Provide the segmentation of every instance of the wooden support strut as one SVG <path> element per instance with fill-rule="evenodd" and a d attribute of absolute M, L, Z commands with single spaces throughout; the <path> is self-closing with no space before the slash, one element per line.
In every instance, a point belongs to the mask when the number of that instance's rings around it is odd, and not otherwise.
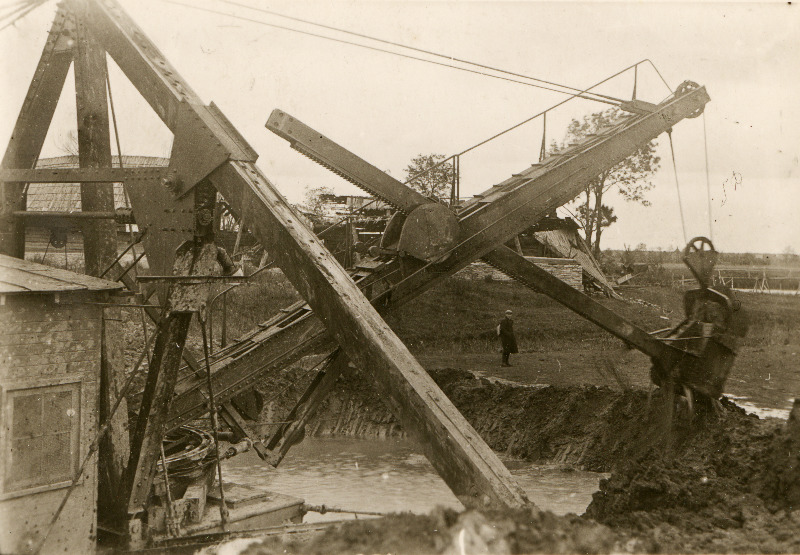
<path fill-rule="evenodd" d="M 310 347 L 303 342 L 313 332 L 307 327 L 318 320 L 308 319 L 307 314 L 302 320 L 290 325 L 270 323 L 263 333 L 253 335 L 246 353 L 229 360 L 218 361 L 214 377 L 215 389 L 228 397 L 254 385 L 261 375 L 278 369 L 309 352 Z M 650 139 L 659 129 L 652 124 L 670 125 L 691 114 L 709 98 L 701 87 L 682 97 L 666 101 L 657 117 L 637 118 L 618 129 L 592 139 L 587 160 L 577 160 L 581 165 L 591 162 L 590 166 L 601 171 L 605 164 L 612 163 L 605 156 L 632 148 L 640 141 Z M 420 271 L 415 271 L 413 267 L 404 269 L 397 260 L 380 263 L 374 268 L 374 275 L 358 285 L 366 291 L 372 282 L 385 282 L 381 289 L 391 293 L 391 306 L 398 306 L 410 300 L 448 275 L 477 258 L 478 253 L 465 249 L 463 257 L 452 258 L 445 263 L 422 267 Z M 525 228 L 535 221 L 538 213 L 545 213 L 552 209 L 555 201 L 547 189 L 548 185 L 558 190 L 579 187 L 581 182 L 575 183 L 563 178 L 552 179 L 546 174 L 526 175 L 511 179 L 505 186 L 517 187 L 528 197 L 522 206 L 530 220 L 515 222 Z M 369 169 L 368 165 L 353 154 L 339 147 L 335 151 L 324 145 L 315 145 L 317 152 L 337 153 L 325 157 L 326 165 L 369 190 L 381 188 L 378 195 L 388 197 L 394 193 L 384 188 L 403 188 L 403 184 L 388 176 L 377 182 L 370 180 L 377 169 Z M 201 414 L 204 406 L 202 392 L 193 386 L 177 395 L 172 408 L 170 420 L 172 427 Z M 278 125 L 297 142 L 298 148 L 305 150 L 304 136 L 313 137 L 316 143 L 327 139 L 314 130 L 301 134 L 306 127 L 293 118 L 290 126 L 285 118 L 291 117 L 276 110 L 270 118 L 269 126 Z M 489 225 L 483 230 L 492 236 L 496 231 L 507 234 L 508 230 Z M 329 338 L 318 337 L 328 350 L 333 348 Z M 553 169 L 551 159 L 548 163 L 533 170 Z M 480 228 L 476 227 L 475 239 L 483 239 Z M 642 123 L 649 128 L 645 134 L 639 131 Z M 558 159 L 556 166 L 570 161 Z M 380 296 L 372 300 L 382 305 Z M 596 152 L 599 146 L 607 152 Z M 362 172 L 361 168 L 368 168 L 370 172 Z M 394 198 L 400 199 L 401 195 L 393 194 Z M 587 169 L 580 178 L 588 175 Z M 293 349 L 288 348 L 293 344 L 298 346 Z"/>
<path fill-rule="evenodd" d="M 449 400 L 382 319 L 343 269 L 312 232 L 305 227 L 285 200 L 253 163 L 231 162 L 222 166 L 210 175 L 210 180 L 232 206 L 242 206 L 251 217 L 251 229 L 262 245 L 275 256 L 278 264 L 302 296 L 306 299 L 351 361 L 371 377 L 381 393 L 389 400 L 405 429 L 415 436 L 434 467 L 460 500 L 468 506 L 491 504 L 498 506 L 517 507 L 527 504 L 528 500 L 502 463 Z"/>
<path fill-rule="evenodd" d="M 58 10 L 30 85 L 2 161 L 2 168 L 30 169 L 34 167 L 40 153 L 73 58 L 73 50 L 68 33 L 70 24 L 64 10 Z M 25 243 L 25 225 L 22 220 L 13 216 L 13 211 L 26 210 L 25 183 L 4 181 L 0 185 L 0 253 L 24 259 Z"/>
<path fill-rule="evenodd" d="M 131 440 L 131 453 L 128 469 L 128 489 L 130 493 L 127 510 L 129 516 L 133 517 L 146 509 L 167 420 L 168 408 L 172 398 L 182 355 L 193 313 L 202 308 L 207 291 L 203 286 L 175 284 L 170 288 L 168 314 L 159 322 L 156 340 L 138 418 Z M 218 272 L 217 249 L 213 241 L 198 240 L 182 244 L 175 265 L 175 272 L 187 274 L 193 271 Z"/>
<path fill-rule="evenodd" d="M 245 144 L 237 149 L 227 149 L 233 154 L 208 176 L 231 206 L 244 207 L 255 235 L 267 250 L 277 255 L 279 264 L 293 284 L 309 303 L 351 360 L 372 375 L 379 388 L 402 409 L 400 416 L 409 431 L 417 436 L 434 466 L 457 495 L 469 505 L 489 503 L 506 506 L 520 506 L 527 503 L 525 495 L 499 460 L 439 389 L 372 307 L 346 273 L 319 241 L 300 221 L 286 202 L 252 163 L 253 153 Z M 93 27 L 105 48 L 170 129 L 179 134 L 180 121 L 221 121 L 212 109 L 206 108 L 145 35 L 113 0 L 92 0 L 94 20 Z M 207 132 L 197 139 L 240 144 L 241 138 L 224 131 L 224 125 L 206 127 Z M 198 117 L 187 119 L 181 112 L 188 109 Z"/>
<path fill-rule="evenodd" d="M 81 168 L 110 168 L 112 164 L 107 92 L 106 88 L 107 76 L 106 53 L 91 33 L 88 16 L 88 0 L 70 0 L 69 9 L 76 15 L 75 80 L 78 132 L 79 164 Z M 107 219 L 98 219 L 87 222 L 83 227 L 84 254 L 85 272 L 96 277 L 115 260 L 117 248 L 116 223 Z M 114 212 L 113 183 L 108 183 L 81 184 L 81 209 L 87 212 Z"/>

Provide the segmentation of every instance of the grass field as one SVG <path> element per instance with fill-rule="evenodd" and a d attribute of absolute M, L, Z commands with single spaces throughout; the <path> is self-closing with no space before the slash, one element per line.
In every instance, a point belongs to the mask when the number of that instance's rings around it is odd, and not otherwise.
<path fill-rule="evenodd" d="M 650 360 L 644 354 L 627 349 L 621 341 L 547 297 L 529 290 L 514 282 L 478 281 L 450 278 L 437 287 L 385 315 L 385 320 L 426 367 L 454 367 L 528 383 L 585 383 L 623 387 L 648 387 Z M 736 293 L 751 322 L 748 334 L 741 342 L 739 356 L 729 381 L 730 392 L 766 406 L 785 408 L 788 398 L 800 392 L 800 297 L 744 293 Z M 299 298 L 281 272 L 267 272 L 231 293 L 227 302 L 229 337 L 235 337 Z M 683 319 L 683 290 L 667 286 L 642 286 L 622 289 L 623 300 L 593 297 L 600 302 L 648 331 L 672 327 Z M 520 354 L 512 356 L 513 369 L 500 368 L 495 329 L 505 310 L 513 309 Z M 219 318 L 215 317 L 218 338 Z"/>
<path fill-rule="evenodd" d="M 525 288 L 514 282 L 484 281 L 449 278 L 439 286 L 385 315 L 386 321 L 413 351 L 423 353 L 448 352 L 483 352 L 495 343 L 494 330 L 506 309 L 514 309 L 515 329 L 522 351 L 530 351 L 574 348 L 576 342 L 617 341 L 593 324 L 569 311 L 553 300 Z M 280 270 L 270 270 L 228 293 L 227 305 L 229 337 L 236 337 L 300 298 Z M 738 296 L 751 319 L 751 331 L 742 344 L 746 346 L 759 346 L 800 344 L 800 297 L 785 297 L 739 292 Z M 649 331 L 675 325 L 683 318 L 682 289 L 657 285 L 622 289 L 623 301 L 594 296 L 598 301 Z M 218 301 L 214 320 L 219 325 L 222 304 Z"/>

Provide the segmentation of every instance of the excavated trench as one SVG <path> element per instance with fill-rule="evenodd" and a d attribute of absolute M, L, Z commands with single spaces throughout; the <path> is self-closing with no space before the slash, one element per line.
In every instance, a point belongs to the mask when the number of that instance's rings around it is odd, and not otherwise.
<path fill-rule="evenodd" d="M 701 410 L 690 423 L 686 406 L 668 420 L 663 399 L 639 390 L 621 391 L 603 387 L 579 386 L 528 386 L 480 378 L 461 370 L 434 370 L 430 374 L 493 450 L 536 463 L 559 463 L 590 471 L 610 472 L 582 517 L 522 511 L 456 513 L 443 510 L 427 515 L 399 515 L 386 519 L 349 523 L 306 542 L 271 540 L 251 547 L 251 553 L 289 550 L 307 552 L 455 552 L 493 549 L 497 552 L 606 552 L 613 551 L 680 552 L 800 552 L 800 416 L 800 403 L 796 403 L 788 422 L 751 416 L 728 400 L 719 414 Z M 312 435 L 342 435 L 364 437 L 402 436 L 404 432 L 366 381 L 354 376 L 341 381 L 306 432 Z M 271 384 L 264 392 L 304 387 L 299 373 L 281 378 L 285 383 Z M 262 411 L 264 421 L 277 420 L 287 409 L 275 400 Z"/>

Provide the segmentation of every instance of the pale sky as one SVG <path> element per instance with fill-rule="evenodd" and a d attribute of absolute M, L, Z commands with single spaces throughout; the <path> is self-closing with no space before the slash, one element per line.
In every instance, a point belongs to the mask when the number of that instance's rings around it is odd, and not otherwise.
<path fill-rule="evenodd" d="M 800 170 L 800 114 L 798 65 L 800 58 L 800 10 L 789 3 L 501 2 L 239 1 L 246 4 L 577 87 L 585 87 L 641 59 L 650 58 L 673 88 L 686 79 L 705 85 L 712 100 L 706 109 L 714 239 L 720 251 L 781 252 L 790 247 L 800 253 Z M 289 148 L 287 143 L 263 128 L 272 109 L 281 108 L 401 180 L 408 161 L 420 152 L 452 155 L 562 100 L 563 95 L 195 10 L 157 0 L 121 0 L 123 5 L 205 102 L 215 102 L 260 154 L 258 165 L 292 203 L 301 201 L 305 187 L 331 186 L 340 194 L 359 191 Z M 658 140 L 662 164 L 647 208 L 612 198 L 619 221 L 605 232 L 603 246 L 613 248 L 644 243 L 650 248 L 683 246 L 684 242 L 668 140 L 665 134 Z M 7 142 L 42 48 L 56 4 L 51 2 L 0 33 L 2 92 L 0 104 L 0 141 Z M 543 130 L 538 120 L 462 158 L 462 196 L 477 193 L 536 162 Z M 673 136 L 688 237 L 709 234 L 702 117 L 677 124 Z M 122 145 L 125 155 L 168 155 L 172 137 L 113 63 L 110 74 Z M 42 156 L 63 154 L 58 146 L 75 123 L 74 89 L 70 75 Z M 548 116 L 548 140 L 560 139 L 570 118 L 605 109 L 606 105 L 576 99 Z M 195 0 L 193 5 L 319 33 L 335 34 L 215 0 Z M 650 68 L 642 66 L 637 97 L 657 103 L 669 93 Z M 629 99 L 634 76 L 629 73 L 597 90 Z"/>

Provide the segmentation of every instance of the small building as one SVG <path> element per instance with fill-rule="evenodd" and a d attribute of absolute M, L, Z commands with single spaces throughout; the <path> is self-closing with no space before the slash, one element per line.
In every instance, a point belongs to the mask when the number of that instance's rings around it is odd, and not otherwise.
<path fill-rule="evenodd" d="M 7 256 L 0 254 L 0 411 L 0 553 L 23 553 L 38 545 L 58 507 L 72 483 L 98 431 L 98 398 L 101 368 L 101 344 L 103 325 L 103 302 L 121 286 L 116 283 Z M 97 459 L 94 455 L 71 495 L 60 517 L 43 546 L 42 553 L 84 553 L 93 551 L 96 534 Z"/>
<path fill-rule="evenodd" d="M 40 258 L 49 251 L 50 256 L 69 254 L 71 260 L 82 257 L 83 243 L 81 228 L 78 222 L 61 219 L 30 218 L 26 226 L 26 242 L 25 253 Z M 29 183 L 26 196 L 26 209 L 33 217 L 38 212 L 81 212 L 81 185 L 77 183 Z M 121 160 L 116 154 L 112 159 L 112 166 L 130 168 L 167 167 L 170 159 L 145 156 L 123 156 Z M 77 154 L 39 159 L 36 165 L 36 169 L 67 169 L 80 167 Z M 114 210 L 118 212 L 132 210 L 122 183 L 113 183 Z M 132 239 L 132 231 L 136 230 L 135 224 L 120 222 L 117 226 L 118 246 L 123 249 Z"/>

